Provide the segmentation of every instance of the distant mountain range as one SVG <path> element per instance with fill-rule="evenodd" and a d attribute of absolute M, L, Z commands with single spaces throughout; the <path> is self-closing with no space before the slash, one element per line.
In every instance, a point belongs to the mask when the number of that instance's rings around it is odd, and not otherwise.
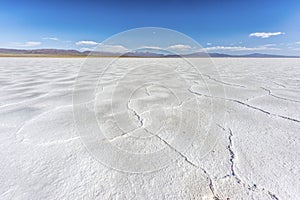
<path fill-rule="evenodd" d="M 59 56 L 82 57 L 86 56 L 91 55 L 99 57 L 115 57 L 120 56 L 120 53 L 103 52 L 89 51 L 83 51 L 83 52 L 76 50 L 54 49 L 40 49 L 28 50 L 14 49 L 10 49 L 0 48 L 0 56 L 4 57 L 7 56 L 17 57 L 20 56 L 27 56 L 31 57 L 40 56 L 52 56 L 54 57 Z M 254 58 L 300 58 L 300 56 L 292 56 L 278 55 L 266 54 L 256 53 L 241 55 L 233 55 L 217 53 L 210 53 L 198 52 L 189 54 L 175 55 L 168 55 L 150 52 L 132 52 L 126 53 L 121 55 L 121 57 L 158 57 L 163 58 L 163 57 L 167 58 L 186 57 L 196 57 L 194 58 L 208 57 L 208 55 L 211 57 L 216 57 L 223 58 L 227 57 Z"/>

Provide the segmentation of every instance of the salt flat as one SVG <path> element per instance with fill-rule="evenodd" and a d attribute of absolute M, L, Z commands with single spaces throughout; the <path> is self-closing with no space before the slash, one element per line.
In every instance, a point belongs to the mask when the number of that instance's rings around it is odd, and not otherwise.
<path fill-rule="evenodd" d="M 72 94 L 76 78 L 81 66 L 85 60 L 80 58 L 0 58 L 0 139 L 1 143 L 0 168 L 0 199 L 197 199 L 298 199 L 300 195 L 300 134 L 300 59 L 268 59 L 224 58 L 212 59 L 218 70 L 212 73 L 201 67 L 202 59 L 194 59 L 194 63 L 199 63 L 202 80 L 197 82 L 191 73 L 180 72 L 185 81 L 171 72 L 174 66 L 176 70 L 185 69 L 180 59 L 174 58 L 156 59 L 121 58 L 118 63 L 119 68 L 108 73 L 103 79 L 104 81 L 89 108 L 96 110 L 96 117 L 109 143 L 125 152 L 137 152 L 144 155 L 146 160 L 148 153 L 164 150 L 176 158 L 162 167 L 152 168 L 141 164 L 140 169 L 150 169 L 148 173 L 129 173 L 128 166 L 136 167 L 129 161 L 115 167 L 101 162 L 86 148 L 78 131 L 73 116 L 73 107 Z M 141 68 L 144 75 L 143 80 L 163 79 L 167 85 L 143 85 L 135 81 L 141 74 L 138 70 L 126 79 L 120 75 L 142 62 L 145 68 Z M 201 141 L 205 139 L 201 134 L 207 127 L 207 123 L 218 140 L 206 156 L 201 155 Z M 177 126 L 181 120 L 187 125 L 182 127 L 189 133 L 195 133 L 195 138 L 190 142 L 188 137 L 182 137 L 182 142 L 189 146 L 172 146 L 173 133 L 179 130 Z M 225 92 L 210 93 L 203 83 L 207 84 L 210 88 L 223 88 Z M 162 69 L 147 68 L 149 62 L 168 66 Z M 124 107 L 121 100 L 135 87 Z M 152 160 L 158 167 L 164 160 Z M 200 121 L 200 126 L 192 126 L 195 119 Z M 84 89 L 78 93 L 79 97 L 85 97 Z M 165 129 L 164 118 L 168 119 L 168 129 Z M 102 59 L 94 60 L 101 68 Z M 213 101 L 215 108 L 212 113 L 210 106 Z M 186 108 L 185 112 L 179 112 L 181 107 Z M 108 159 L 110 155 L 104 155 L 102 159 Z M 192 106 L 196 99 L 198 107 Z M 211 114 L 217 117 L 210 121 Z M 161 108 L 154 105 L 164 106 L 164 113 Z M 87 117 L 84 122 L 90 123 Z M 189 83 L 187 88 L 183 83 Z M 116 118 L 118 126 L 114 124 Z"/>

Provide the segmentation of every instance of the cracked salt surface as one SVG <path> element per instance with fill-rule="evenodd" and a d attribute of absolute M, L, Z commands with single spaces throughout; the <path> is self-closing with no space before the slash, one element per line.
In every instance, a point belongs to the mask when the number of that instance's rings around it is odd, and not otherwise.
<path fill-rule="evenodd" d="M 215 64 L 219 67 L 220 79 L 214 74 L 207 74 L 205 70 L 201 71 L 206 82 L 212 87 L 224 86 L 226 96 L 210 95 L 201 83 L 197 81 L 189 88 L 185 88 L 182 94 L 189 94 L 182 103 L 170 97 L 166 98 L 164 107 L 169 108 L 164 115 L 151 107 L 142 107 L 146 102 L 157 101 L 165 96 L 166 90 L 152 86 L 143 87 L 135 93 L 128 105 L 133 124 L 129 125 L 125 123 L 120 126 L 129 133 L 121 133 L 112 122 L 108 109 L 110 94 L 111 77 L 119 77 L 128 66 L 141 61 L 137 59 L 121 59 L 119 71 L 110 76 L 104 77 L 107 82 L 100 88 L 102 101 L 91 102 L 101 116 L 99 121 L 104 123 L 104 129 L 109 130 L 108 134 L 113 144 L 129 151 L 143 150 L 144 152 L 155 151 L 161 148 L 169 148 L 178 158 L 174 163 L 158 171 L 144 174 L 123 173 L 104 166 L 92 157 L 79 139 L 72 116 L 72 89 L 78 71 L 83 59 L 27 58 L 0 58 L 0 138 L 1 142 L 0 165 L 1 172 L 0 177 L 0 199 L 297 199 L 300 195 L 299 133 L 300 127 L 300 83 L 298 79 L 300 74 L 300 59 L 281 59 L 279 64 L 276 59 L 214 59 Z M 161 134 L 153 135 L 140 132 L 140 125 L 154 132 L 162 127 L 151 126 L 151 122 L 156 125 L 164 116 L 178 115 L 181 106 L 192 107 L 194 98 L 198 100 L 200 109 L 193 109 L 202 116 L 201 126 L 195 131 L 201 132 L 201 128 L 205 129 L 206 118 L 212 98 L 216 102 L 225 100 L 227 108 L 217 107 L 226 113 L 226 121 L 224 125 L 216 121 L 212 126 L 215 133 L 219 135 L 218 143 L 214 147 L 205 157 L 200 157 L 201 143 L 205 138 L 202 134 L 197 135 L 187 151 L 183 152 L 171 145 L 173 135 Z M 182 66 L 179 59 L 154 59 L 158 63 L 173 66 Z M 124 117 L 123 107 L 115 106 L 115 112 L 120 118 Z M 142 135 L 147 138 L 138 142 L 130 137 Z M 170 120 L 170 125 L 176 130 L 176 120 Z M 152 109 L 156 115 L 155 119 L 148 118 Z M 186 79 L 193 78 L 193 74 L 185 74 Z M 81 96 L 87 92 L 82 88 Z M 178 67 L 179 72 L 185 67 Z M 154 93 L 161 97 L 156 99 Z M 174 105 L 168 103 L 171 99 Z M 194 59 L 201 63 L 201 59 Z"/>

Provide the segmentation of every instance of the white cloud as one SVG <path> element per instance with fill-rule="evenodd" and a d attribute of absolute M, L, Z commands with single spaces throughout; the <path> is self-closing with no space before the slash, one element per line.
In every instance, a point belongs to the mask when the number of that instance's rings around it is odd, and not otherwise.
<path fill-rule="evenodd" d="M 177 45 L 173 45 L 163 48 L 164 47 L 154 46 L 142 46 L 139 48 L 143 49 L 147 49 L 162 50 L 178 51 L 187 51 L 193 49 L 192 47 L 188 45 L 178 44 Z"/>
<path fill-rule="evenodd" d="M 192 49 L 192 47 L 188 45 L 178 44 L 176 45 L 174 45 L 167 47 L 167 50 L 176 51 L 187 51 L 191 49 Z"/>
<path fill-rule="evenodd" d="M 213 44 L 211 43 L 206 43 L 207 46 L 211 46 Z"/>
<path fill-rule="evenodd" d="M 159 50 L 163 50 L 163 48 L 156 46 L 143 46 L 138 49 L 150 49 Z"/>
<path fill-rule="evenodd" d="M 300 44 L 300 42 L 296 42 L 296 44 Z"/>
<path fill-rule="evenodd" d="M 282 32 L 255 32 L 257 33 L 252 33 L 248 36 L 253 37 L 268 38 L 272 36 L 282 35 L 286 33 Z"/>
<path fill-rule="evenodd" d="M 129 51 L 129 49 L 121 45 L 110 45 L 98 43 L 94 41 L 79 41 L 75 43 L 77 44 L 75 45 L 82 46 L 92 46 L 90 47 L 84 47 L 79 50 L 84 51 L 92 51 L 107 52 L 120 53 L 124 53 Z M 97 45 L 99 46 L 96 46 Z M 96 48 L 93 48 L 94 47 Z"/>
<path fill-rule="evenodd" d="M 81 46 L 91 46 L 98 45 L 98 43 L 94 41 L 79 41 L 75 43 L 76 45 Z"/>
<path fill-rule="evenodd" d="M 267 46 L 252 47 L 238 46 L 213 46 L 215 47 L 210 47 L 204 48 L 204 50 L 209 51 L 221 50 L 234 51 L 252 51 L 269 50 L 279 50 L 279 48 L 271 48 Z"/>
<path fill-rule="evenodd" d="M 121 45 L 110 45 L 100 44 L 97 48 L 96 50 L 98 51 L 105 52 L 111 52 L 120 53 L 124 53 L 129 51 L 129 49 Z"/>
<path fill-rule="evenodd" d="M 262 46 L 269 47 L 273 47 L 277 45 L 275 44 L 266 44 Z"/>
<path fill-rule="evenodd" d="M 92 48 L 80 48 L 80 51 L 94 51 L 96 49 Z"/>
<path fill-rule="evenodd" d="M 56 41 L 60 40 L 56 37 L 45 37 L 41 39 L 46 40 L 50 40 Z"/>
<path fill-rule="evenodd" d="M 23 47 L 31 47 L 38 46 L 42 44 L 41 42 L 31 41 L 27 41 L 29 42 L 19 43 L 15 43 L 16 46 Z"/>
<path fill-rule="evenodd" d="M 167 47 L 151 46 L 142 46 L 138 48 L 141 49 L 146 49 L 161 50 L 167 50 L 177 52 L 182 52 L 187 51 L 193 49 L 191 46 L 187 45 L 179 44 L 175 44 L 177 45 L 172 45 Z"/>
<path fill-rule="evenodd" d="M 185 51 L 191 49 L 192 47 L 188 45 L 178 44 L 176 45 L 174 45 L 167 47 L 167 49 L 172 50 Z"/>

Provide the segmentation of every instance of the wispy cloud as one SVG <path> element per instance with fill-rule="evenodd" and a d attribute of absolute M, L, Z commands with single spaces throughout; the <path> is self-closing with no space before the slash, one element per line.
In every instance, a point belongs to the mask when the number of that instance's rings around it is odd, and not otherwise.
<path fill-rule="evenodd" d="M 178 52 L 183 52 L 188 51 L 194 49 L 194 48 L 189 45 L 179 44 L 174 44 L 176 45 L 167 46 L 167 47 L 151 46 L 141 46 L 140 49 L 144 49 L 161 50 L 169 51 Z"/>
<path fill-rule="evenodd" d="M 138 49 L 148 49 L 159 50 L 163 50 L 163 48 L 162 47 L 154 46 L 142 46 Z"/>
<path fill-rule="evenodd" d="M 45 37 L 41 39 L 46 40 L 50 40 L 56 41 L 60 40 L 56 37 Z"/>
<path fill-rule="evenodd" d="M 175 44 L 177 45 L 172 45 L 167 47 L 151 46 L 142 46 L 137 49 L 144 49 L 161 50 L 167 50 L 177 52 L 182 52 L 187 51 L 193 49 L 191 46 L 187 45 L 179 44 Z M 128 52 L 130 49 L 121 45 L 109 45 L 99 44 L 99 47 L 98 45 L 97 50 L 101 51 L 110 52 Z"/>
<path fill-rule="evenodd" d="M 95 47 L 86 47 L 80 48 L 80 51 L 97 51 L 101 52 L 118 53 L 125 53 L 129 51 L 129 49 L 121 45 L 109 45 L 99 44 L 99 46 Z"/>
<path fill-rule="evenodd" d="M 79 41 L 75 43 L 76 45 L 81 46 L 93 46 L 98 45 L 98 43 L 94 41 Z"/>
<path fill-rule="evenodd" d="M 209 51 L 224 50 L 229 51 L 253 51 L 270 50 L 279 50 L 281 49 L 267 46 L 263 45 L 265 46 L 253 47 L 237 46 L 218 46 L 208 47 L 204 48 L 204 50 Z"/>
<path fill-rule="evenodd" d="M 266 44 L 264 45 L 255 47 L 237 46 L 209 46 L 200 50 L 209 51 L 230 51 L 234 52 L 243 51 L 253 51 L 274 50 L 280 50 L 280 48 L 276 48 L 276 44 Z M 126 47 L 121 45 L 110 45 L 102 44 L 100 43 L 95 49 L 90 47 L 84 47 L 79 50 L 84 51 L 93 51 L 93 50 L 97 51 L 106 52 L 125 53 L 131 50 Z M 198 49 L 194 48 L 188 45 L 178 44 L 175 45 L 172 45 L 167 47 L 151 46 L 142 46 L 138 48 L 140 49 L 144 49 L 163 50 L 167 50 L 175 52 L 200 51 Z M 87 44 L 91 46 L 95 46 L 95 42 L 91 41 L 80 41 L 81 43 L 77 45 L 85 45 Z"/>
<path fill-rule="evenodd" d="M 272 36 L 276 36 L 286 34 L 283 32 L 257 32 L 249 34 L 250 37 L 257 37 L 264 38 L 268 38 Z"/>
<path fill-rule="evenodd" d="M 129 51 L 129 49 L 121 45 L 109 45 L 101 44 L 97 47 L 97 51 L 108 52 L 124 53 Z"/>
<path fill-rule="evenodd" d="M 278 45 L 272 43 L 270 44 L 266 44 L 262 46 L 269 47 L 273 47 Z"/>
<path fill-rule="evenodd" d="M 167 50 L 176 51 L 187 51 L 191 49 L 192 49 L 192 47 L 188 45 L 180 44 L 175 44 L 177 45 L 173 45 L 166 48 Z"/>
<path fill-rule="evenodd" d="M 33 41 L 27 41 L 29 42 L 19 43 L 14 43 L 15 46 L 22 47 L 31 47 L 38 46 L 42 44 L 41 42 Z"/>
<path fill-rule="evenodd" d="M 96 49 L 92 48 L 84 47 L 85 48 L 80 48 L 80 51 L 94 51 Z"/>
<path fill-rule="evenodd" d="M 300 44 L 300 40 L 299 42 L 296 42 L 296 44 Z"/>

